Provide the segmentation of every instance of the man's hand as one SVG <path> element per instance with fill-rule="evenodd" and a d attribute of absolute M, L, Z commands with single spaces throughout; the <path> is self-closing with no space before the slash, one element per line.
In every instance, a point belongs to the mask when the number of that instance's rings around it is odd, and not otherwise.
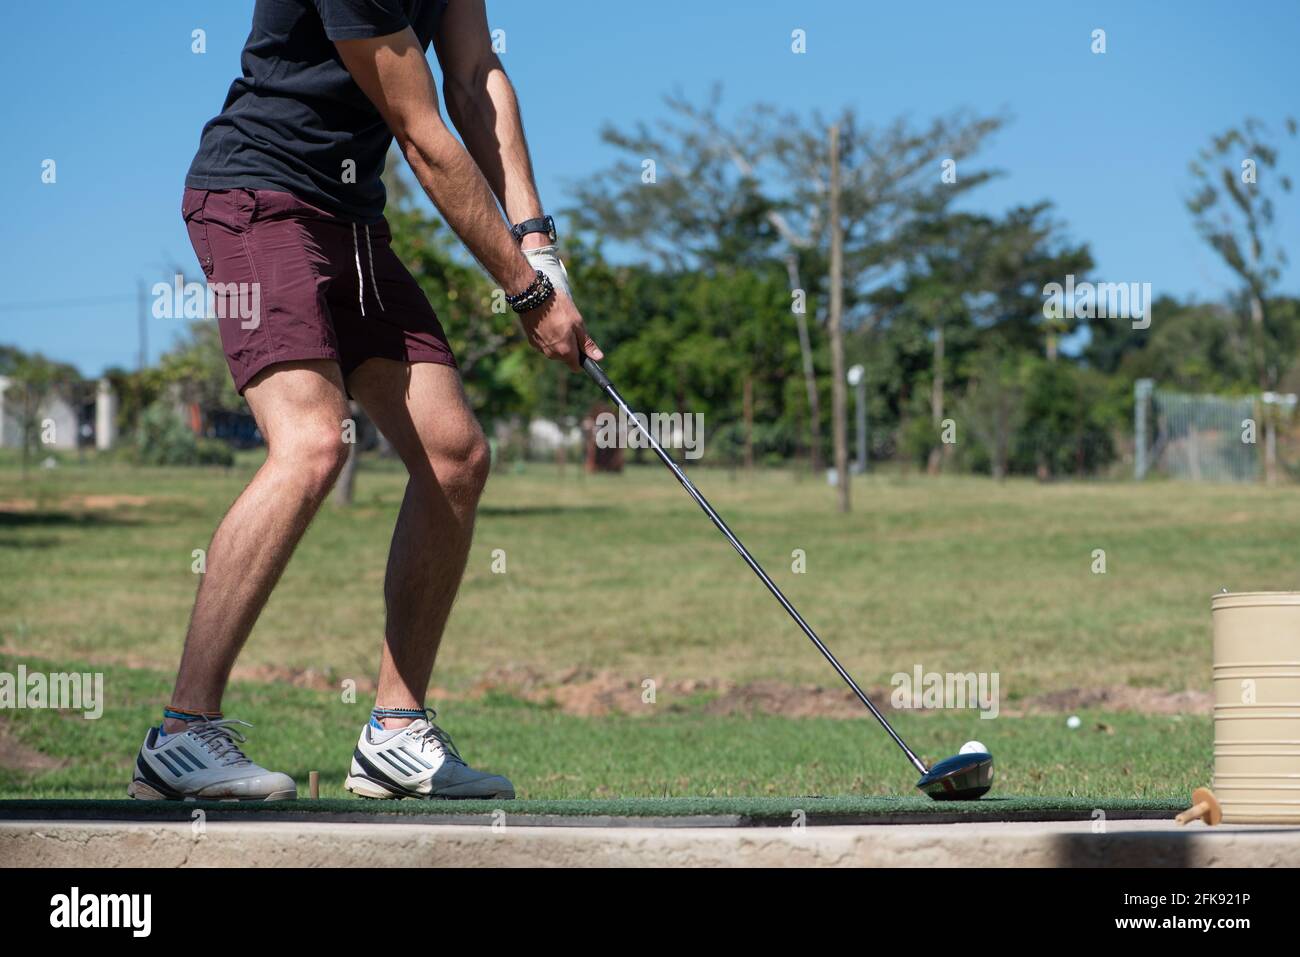
<path fill-rule="evenodd" d="M 583 354 L 599 361 L 604 355 L 587 333 L 581 317 L 574 305 L 567 272 L 554 244 L 529 247 L 526 241 L 537 237 L 531 234 L 526 237 L 523 251 L 532 266 L 547 276 L 555 290 L 554 295 L 541 307 L 521 316 L 521 321 L 531 344 L 549 357 L 564 362 L 576 371 L 581 371 L 581 361 Z M 566 347 L 574 341 L 580 345 L 580 353 L 571 359 Z M 558 342 L 562 348 L 555 348 Z"/>
<path fill-rule="evenodd" d="M 598 361 L 603 358 L 603 353 L 587 333 L 583 320 L 570 296 L 558 289 L 539 308 L 520 314 L 520 321 L 529 343 L 547 357 L 564 363 L 574 371 L 581 371 L 581 361 L 584 355 Z"/>

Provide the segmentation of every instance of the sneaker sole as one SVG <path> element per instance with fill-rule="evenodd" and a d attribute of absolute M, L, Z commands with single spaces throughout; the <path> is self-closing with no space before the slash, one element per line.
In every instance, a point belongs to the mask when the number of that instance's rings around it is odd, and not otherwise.
<path fill-rule="evenodd" d="M 346 790 L 362 798 L 382 800 L 393 799 L 400 799 L 409 795 L 402 792 L 391 790 L 378 782 L 366 777 L 349 774 L 344 782 Z"/>
<path fill-rule="evenodd" d="M 383 800 L 409 798 L 420 800 L 512 800 L 516 797 L 513 791 L 471 796 L 455 796 L 411 793 L 382 783 L 364 775 L 349 774 L 345 781 L 345 789 L 361 798 Z"/>
<path fill-rule="evenodd" d="M 284 800 L 295 800 L 297 796 L 296 788 L 272 792 L 266 796 L 250 797 L 212 797 L 197 795 L 170 796 L 163 794 L 146 782 L 139 780 L 133 780 L 127 790 L 128 796 L 136 800 L 186 802 L 210 801 L 219 802 L 258 802 Z"/>

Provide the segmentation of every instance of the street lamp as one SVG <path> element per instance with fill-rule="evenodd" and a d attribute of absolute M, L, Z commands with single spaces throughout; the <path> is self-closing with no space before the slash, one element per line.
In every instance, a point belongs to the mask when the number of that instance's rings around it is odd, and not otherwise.
<path fill-rule="evenodd" d="M 855 389 L 856 415 L 857 457 L 853 467 L 854 472 L 860 474 L 865 472 L 868 466 L 867 453 L 866 383 L 864 366 L 858 363 L 846 371 L 847 383 Z"/>

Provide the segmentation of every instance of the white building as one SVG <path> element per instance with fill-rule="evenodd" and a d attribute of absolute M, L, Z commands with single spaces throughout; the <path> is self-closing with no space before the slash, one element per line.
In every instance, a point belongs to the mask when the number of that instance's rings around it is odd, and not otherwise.
<path fill-rule="evenodd" d="M 62 397 L 56 396 L 48 400 L 40 411 L 42 443 L 47 448 L 58 450 L 73 450 L 77 448 L 78 438 L 78 411 Z M 0 376 L 0 447 L 21 447 L 21 425 L 16 413 L 19 397 L 8 394 L 12 384 L 8 377 Z"/>

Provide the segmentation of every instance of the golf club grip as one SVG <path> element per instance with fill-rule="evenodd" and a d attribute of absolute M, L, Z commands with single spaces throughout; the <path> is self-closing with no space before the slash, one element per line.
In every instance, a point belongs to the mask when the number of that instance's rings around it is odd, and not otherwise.
<path fill-rule="evenodd" d="M 601 388 L 607 391 L 613 388 L 608 377 L 597 363 L 592 359 L 584 355 L 581 361 L 581 365 L 584 372 Z"/>
<path fill-rule="evenodd" d="M 657 456 L 674 475 L 682 486 L 794 621 L 907 757 L 914 767 L 923 774 L 927 773 L 926 765 L 910 748 L 797 610 L 730 528 L 672 458 L 644 427 L 606 375 L 594 361 L 584 356 L 582 362 L 584 370 L 621 409 L 627 418 L 642 435 Z"/>

